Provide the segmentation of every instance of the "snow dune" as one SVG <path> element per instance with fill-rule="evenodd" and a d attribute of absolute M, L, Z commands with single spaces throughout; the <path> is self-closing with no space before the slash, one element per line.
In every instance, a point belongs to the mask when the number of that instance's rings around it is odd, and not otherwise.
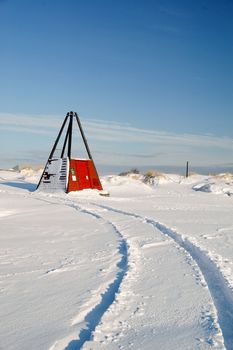
<path fill-rule="evenodd" d="M 233 349 L 233 225 L 232 208 L 233 178 L 231 174 L 212 176 L 193 175 L 187 178 L 171 174 L 159 174 L 148 183 L 144 183 L 141 175 L 117 176 L 113 175 L 102 178 L 103 187 L 111 193 L 109 198 L 99 196 L 97 191 L 86 190 L 78 193 L 62 194 L 46 194 L 34 190 L 40 174 L 29 169 L 19 173 L 0 171 L 0 296 L 1 306 L 0 349 L 70 350 L 85 349 L 164 349 Z"/>

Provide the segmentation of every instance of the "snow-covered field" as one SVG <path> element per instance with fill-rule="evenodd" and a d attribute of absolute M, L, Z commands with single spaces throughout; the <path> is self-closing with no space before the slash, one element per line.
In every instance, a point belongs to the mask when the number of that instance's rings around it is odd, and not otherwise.
<path fill-rule="evenodd" d="M 40 174 L 24 169 L 21 173 L 0 170 L 0 350 L 28 350 L 129 349 L 156 350 L 233 349 L 233 176 L 229 174 L 214 176 L 193 175 L 186 179 L 177 175 L 158 174 L 151 185 L 143 183 L 139 175 L 102 177 L 103 188 L 110 192 L 110 197 L 100 197 L 97 191 L 87 190 L 67 195 L 63 193 L 51 194 L 34 191 Z"/>

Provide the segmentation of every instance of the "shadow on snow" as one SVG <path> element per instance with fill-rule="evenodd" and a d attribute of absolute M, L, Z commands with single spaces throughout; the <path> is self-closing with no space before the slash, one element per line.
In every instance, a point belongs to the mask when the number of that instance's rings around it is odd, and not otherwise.
<path fill-rule="evenodd" d="M 227 350 L 233 350 L 233 296 L 232 291 L 221 272 L 214 262 L 197 246 L 190 242 L 187 238 L 183 238 L 180 234 L 152 219 L 146 218 L 134 213 L 126 212 L 111 207 L 100 205 L 95 206 L 106 208 L 105 209 L 128 216 L 135 217 L 144 220 L 159 230 L 163 234 L 170 237 L 192 257 L 199 267 L 205 279 L 217 310 L 219 323 L 222 331 L 225 346 Z M 70 350 L 75 350 L 71 348 Z"/>
<path fill-rule="evenodd" d="M 28 190 L 30 192 L 34 192 L 36 189 L 37 185 L 32 183 L 26 182 L 19 182 L 13 181 L 9 181 L 7 182 L 2 182 L 1 184 L 3 185 L 12 187 L 17 188 Z"/>
<path fill-rule="evenodd" d="M 126 273 L 128 268 L 127 247 L 126 242 L 122 239 L 119 246 L 119 252 L 123 255 L 120 261 L 117 265 L 120 269 L 117 275 L 115 280 L 109 285 L 107 290 L 101 295 L 101 300 L 99 304 L 85 317 L 87 328 L 81 329 L 78 340 L 72 340 L 67 346 L 64 350 L 79 350 L 87 340 L 88 342 L 92 337 L 92 333 L 96 327 L 99 323 L 103 315 L 114 301 L 116 296 L 116 294 L 119 290 L 120 285 Z"/>

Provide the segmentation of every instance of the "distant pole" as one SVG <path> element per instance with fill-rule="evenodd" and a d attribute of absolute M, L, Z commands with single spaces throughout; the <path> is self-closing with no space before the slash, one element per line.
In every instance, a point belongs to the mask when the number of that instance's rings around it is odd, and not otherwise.
<path fill-rule="evenodd" d="M 186 178 L 188 178 L 189 174 L 189 163 L 187 160 L 186 167 Z"/>

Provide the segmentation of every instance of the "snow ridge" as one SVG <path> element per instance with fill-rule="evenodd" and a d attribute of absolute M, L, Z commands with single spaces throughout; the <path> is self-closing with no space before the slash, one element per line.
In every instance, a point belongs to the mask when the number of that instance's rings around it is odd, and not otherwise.
<path fill-rule="evenodd" d="M 103 315 L 108 309 L 115 300 L 116 293 L 118 293 L 121 283 L 127 271 L 127 260 L 128 262 L 127 253 L 127 246 L 126 242 L 122 239 L 119 246 L 119 250 L 122 255 L 120 262 L 116 265 L 121 269 L 116 276 L 115 280 L 110 284 L 105 292 L 101 296 L 101 300 L 99 304 L 98 304 L 85 316 L 84 321 L 86 322 L 87 328 L 83 328 L 79 334 L 78 340 L 72 340 L 67 346 L 64 350 L 80 350 L 84 343 L 92 339 L 92 334 L 95 330 L 99 323 Z M 119 232 L 116 228 L 117 234 Z"/>
<path fill-rule="evenodd" d="M 122 234 L 118 229 L 115 224 L 110 221 L 106 221 L 103 217 L 96 213 L 96 212 L 85 209 L 71 201 L 65 200 L 65 204 L 85 214 L 91 215 L 97 219 L 103 220 L 113 227 L 115 232 L 119 238 L 119 244 L 118 249 L 122 259 L 118 262 L 117 266 L 119 270 L 114 280 L 108 287 L 105 292 L 101 295 L 101 299 L 99 303 L 84 317 L 84 322 L 86 323 L 86 327 L 81 330 L 77 338 L 77 339 L 70 341 L 68 345 L 63 350 L 80 350 L 84 343 L 92 339 L 92 335 L 96 328 L 100 322 L 103 315 L 109 308 L 115 300 L 116 295 L 119 291 L 122 281 L 127 273 L 128 269 L 128 245 Z"/>
<path fill-rule="evenodd" d="M 233 295 L 231 290 L 228 285 L 226 280 L 216 265 L 215 262 L 210 259 L 201 248 L 195 245 L 179 233 L 152 219 L 141 216 L 137 214 L 123 211 L 108 206 L 95 204 L 93 202 L 93 205 L 104 208 L 104 209 L 140 219 L 152 225 L 162 233 L 171 238 L 177 243 L 179 247 L 183 248 L 191 257 L 198 266 L 208 287 L 218 314 L 218 320 L 224 340 L 224 344 L 227 350 L 233 350 Z"/>
<path fill-rule="evenodd" d="M 195 262 L 196 262 L 200 269 L 208 286 L 208 288 L 213 299 L 218 315 L 218 319 L 222 332 L 225 346 L 227 350 L 233 350 L 233 297 L 232 293 L 227 284 L 221 272 L 210 258 L 198 247 L 185 238 L 184 238 L 178 233 L 157 222 L 153 220 L 147 219 L 147 222 L 150 223 L 166 235 L 172 238 L 177 244 L 188 252 Z"/>

